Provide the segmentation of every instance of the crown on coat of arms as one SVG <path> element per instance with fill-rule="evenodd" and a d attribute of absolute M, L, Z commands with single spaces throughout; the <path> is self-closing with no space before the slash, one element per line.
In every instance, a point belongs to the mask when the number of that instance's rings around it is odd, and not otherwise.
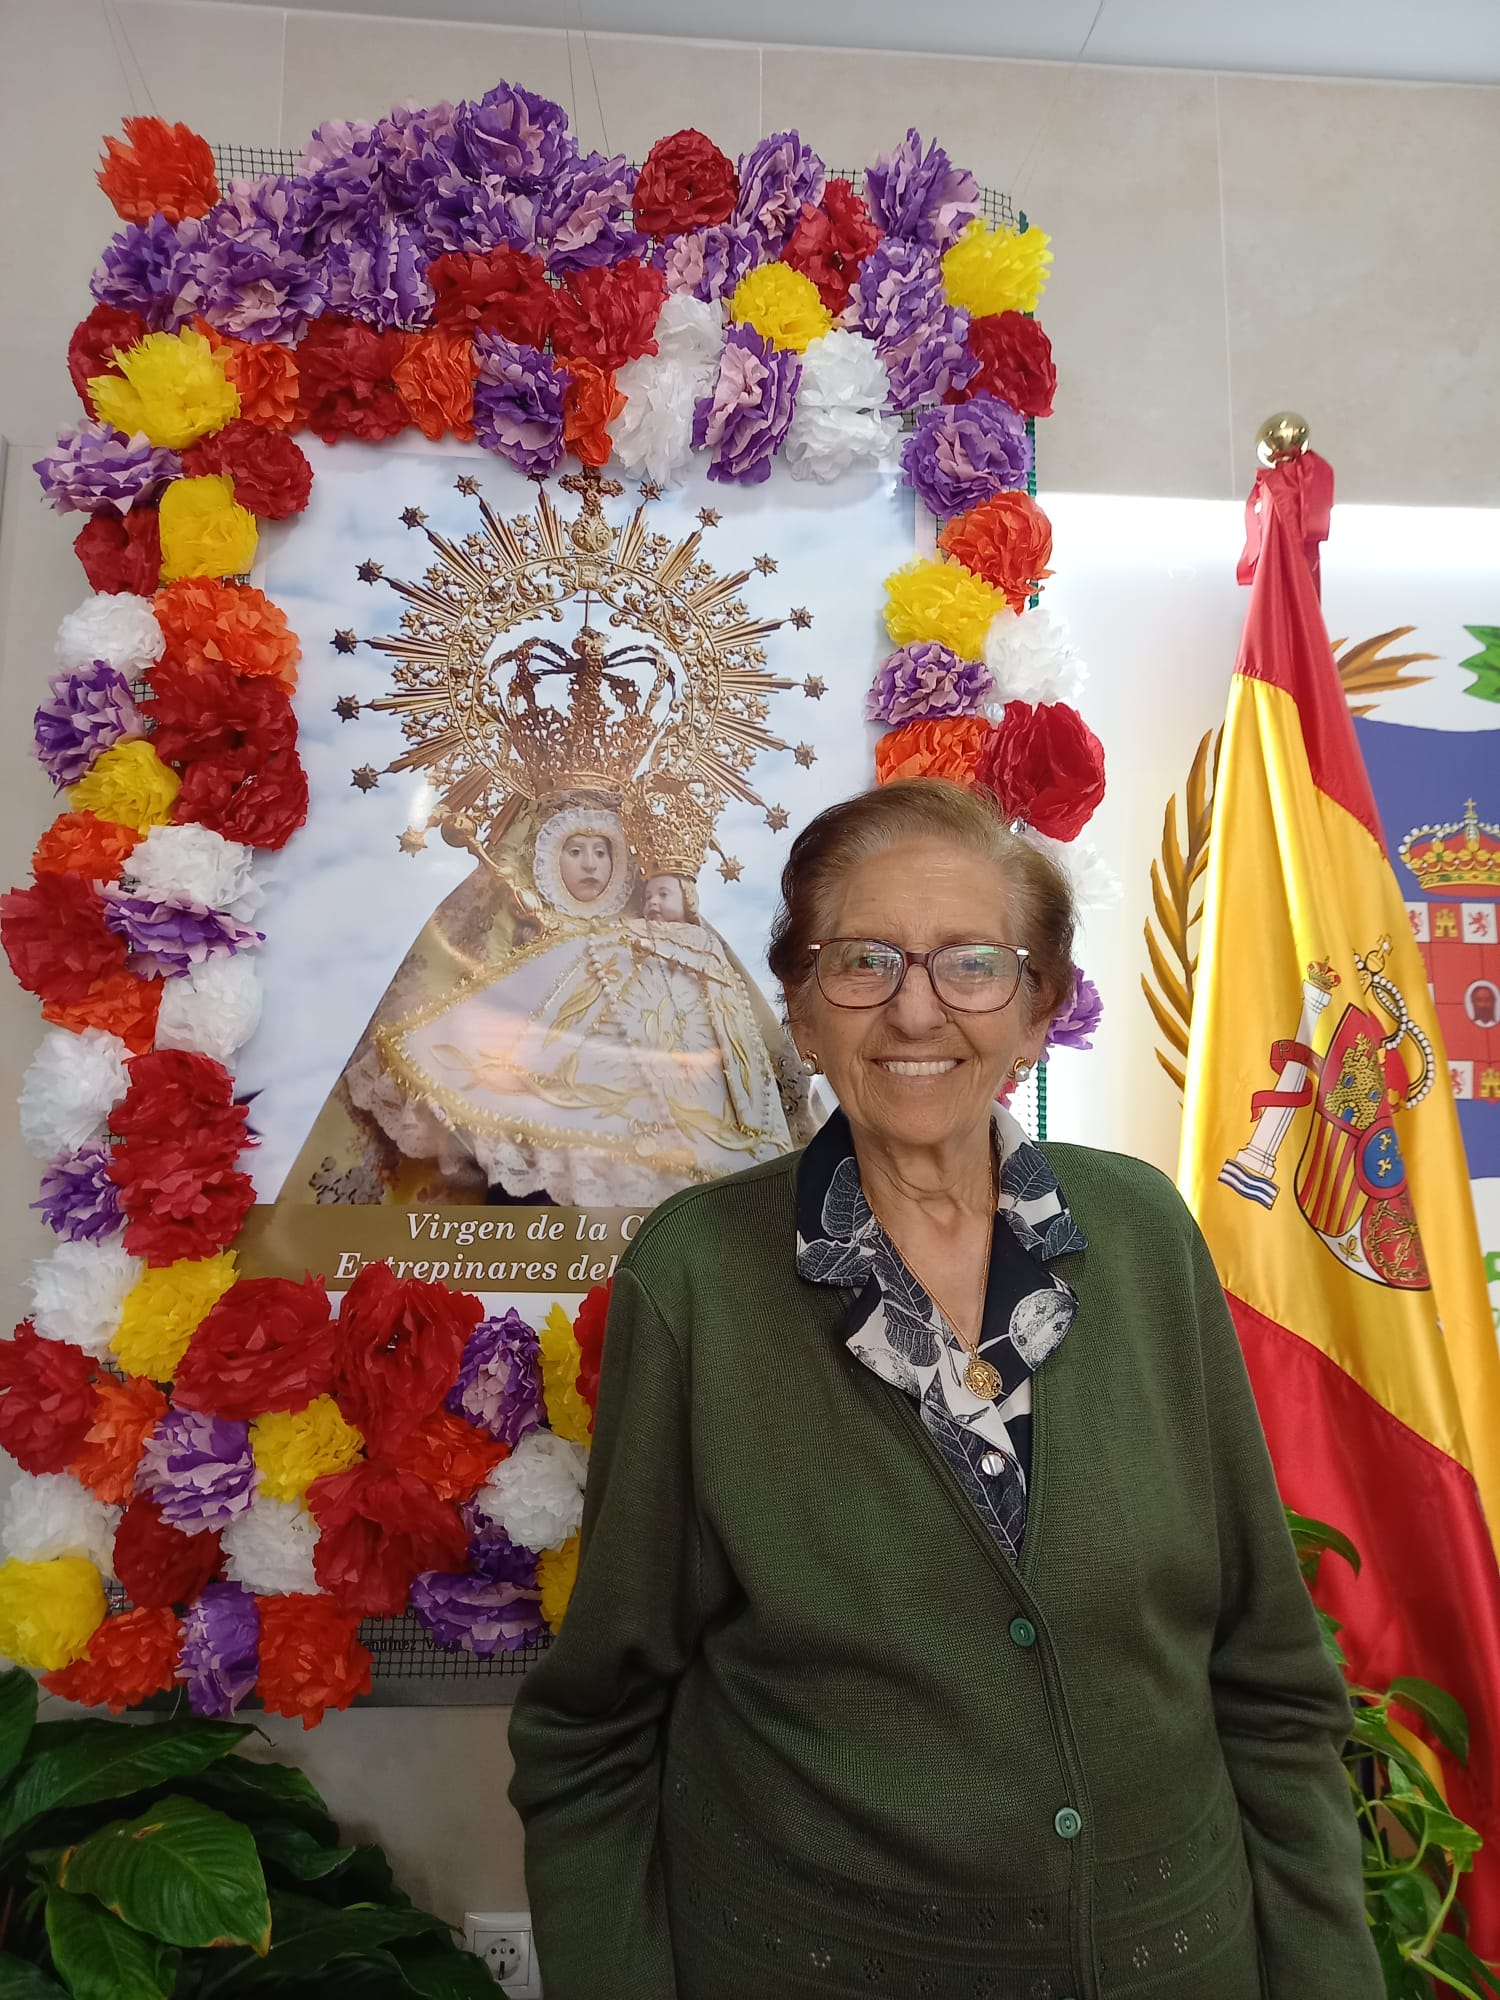
<path fill-rule="evenodd" d="M 1401 842 L 1398 853 L 1424 890 L 1447 888 L 1470 888 L 1491 891 L 1500 890 L 1500 826 L 1479 820 L 1475 800 L 1467 800 L 1463 821 L 1413 829 Z"/>

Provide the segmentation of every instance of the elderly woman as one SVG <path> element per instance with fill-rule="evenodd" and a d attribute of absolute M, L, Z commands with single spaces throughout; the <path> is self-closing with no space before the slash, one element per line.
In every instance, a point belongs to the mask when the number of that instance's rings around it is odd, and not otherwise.
<path fill-rule="evenodd" d="M 842 1107 L 804 1152 L 679 1196 L 654 1213 L 622 1264 L 612 1299 L 577 1592 L 558 1643 L 524 1688 L 511 1731 L 534 1922 L 548 2000 L 1111 2000 L 1371 2000 L 1383 1985 L 1363 1912 L 1355 1827 L 1338 1757 L 1349 1713 L 1299 1575 L 1230 1319 L 1205 1246 L 1169 1182 L 1138 1162 L 1069 1145 L 1034 1145 L 995 1099 L 1036 1061 L 1071 976 L 1071 902 L 1057 870 L 957 787 L 917 780 L 828 809 L 794 842 L 771 956 L 807 1066 L 825 1071 Z"/>

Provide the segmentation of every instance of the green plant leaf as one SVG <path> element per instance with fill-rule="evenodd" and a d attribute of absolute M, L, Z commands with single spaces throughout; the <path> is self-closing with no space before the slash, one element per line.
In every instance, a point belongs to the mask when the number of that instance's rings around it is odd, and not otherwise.
<path fill-rule="evenodd" d="M 1288 1507 L 1286 1516 L 1293 1540 L 1300 1556 L 1303 1552 L 1320 1555 L 1330 1551 L 1341 1556 L 1358 1575 L 1362 1562 L 1358 1549 L 1344 1533 L 1331 1525 L 1300 1514 Z"/>
<path fill-rule="evenodd" d="M 26 1758 L 0 1811 L 0 1840 L 7 1840 L 45 1811 L 87 1803 L 116 1800 L 178 1776 L 202 1770 L 226 1755 L 249 1732 L 247 1725 L 196 1719 L 146 1726 L 102 1721 L 78 1724 L 67 1739 Z"/>
<path fill-rule="evenodd" d="M 1314 1602 L 1314 1609 L 1318 1622 L 1325 1652 L 1335 1665 L 1342 1671 L 1346 1670 L 1348 1665 L 1347 1657 L 1338 1637 L 1339 1632 L 1343 1629 L 1342 1622 L 1335 1618 L 1320 1605 Z"/>
<path fill-rule="evenodd" d="M 1425 1722 L 1441 1744 L 1462 1762 L 1467 1763 L 1469 1743 L 1469 1726 L 1465 1711 L 1456 1698 L 1427 1681 L 1401 1676 L 1390 1683 L 1389 1693 L 1392 1700 Z"/>
<path fill-rule="evenodd" d="M 262 1860 L 269 1860 L 299 1881 L 313 1881 L 329 1875 L 340 1869 L 355 1856 L 355 1848 L 323 1845 L 303 1828 L 295 1825 L 267 1822 L 252 1829 Z"/>
<path fill-rule="evenodd" d="M 120 1921 L 90 1898 L 54 1888 L 46 1899 L 46 1931 L 55 1967 L 74 2000 L 169 2000 L 174 1981 L 160 1945 Z"/>
<path fill-rule="evenodd" d="M 433 1938 L 399 1942 L 390 1951 L 408 1988 L 424 2000 L 494 2000 L 496 1984 L 489 1970 L 477 1956 L 451 1942 Z"/>
<path fill-rule="evenodd" d="M 1441 1898 L 1433 1881 L 1421 1868 L 1390 1877 L 1373 1886 L 1387 1918 L 1397 1936 L 1407 1941 L 1421 1941 L 1436 1918 L 1441 1906 Z"/>
<path fill-rule="evenodd" d="M 229 1975 L 204 1990 L 226 1995 L 257 1989 L 268 1982 L 312 1978 L 336 1961 L 349 1958 L 384 1957 L 382 1947 L 398 1939 L 449 1932 L 443 1921 L 425 1912 L 358 1907 L 341 1909 L 301 1895 L 272 1891 L 272 1945 L 263 1962 L 240 1960 Z"/>
<path fill-rule="evenodd" d="M 326 1844 L 336 1844 L 339 1830 L 320 1794 L 301 1771 L 291 1766 L 255 1761 L 240 1755 L 229 1756 L 174 1788 L 253 1826 L 261 1819 L 295 1823 Z"/>
<path fill-rule="evenodd" d="M 1433 1962 L 1452 1975 L 1467 1978 L 1481 2000 L 1488 2000 L 1488 1996 L 1500 1995 L 1500 1975 L 1476 1955 L 1466 1942 L 1455 1934 L 1448 1931 L 1435 1940 L 1431 1956 Z"/>
<path fill-rule="evenodd" d="M 1422 1773 L 1422 1786 L 1414 1784 L 1409 1773 L 1401 1768 L 1392 1768 L 1389 1773 L 1391 1789 L 1382 1803 L 1418 1841 L 1425 1840 L 1429 1846 L 1441 1849 L 1456 1859 L 1462 1870 L 1483 1846 L 1483 1840 L 1478 1831 L 1452 1814 L 1431 1787 Z"/>
<path fill-rule="evenodd" d="M 64 1855 L 58 1870 L 59 1886 L 94 1896 L 128 1924 L 170 1943 L 192 1948 L 241 1943 L 262 1954 L 270 1943 L 271 1914 L 261 1865 L 248 1829 L 190 1799 L 166 1798 L 136 1819 L 114 1823 Z"/>
<path fill-rule="evenodd" d="M 0 1784 L 9 1779 L 20 1760 L 35 1726 L 37 1703 L 37 1684 L 31 1674 L 22 1668 L 13 1668 L 0 1677 Z"/>
<path fill-rule="evenodd" d="M 0 2000 L 69 2000 L 65 1990 L 53 1981 L 37 1966 L 5 1953 L 0 1953 Z"/>
<path fill-rule="evenodd" d="M 1444 1804 L 1442 1797 L 1413 1751 L 1398 1738 L 1378 1711 L 1356 1708 L 1351 1734 L 1352 1739 L 1367 1748 L 1376 1752 L 1408 1777 L 1412 1784 L 1430 1803 L 1441 1808 Z"/>

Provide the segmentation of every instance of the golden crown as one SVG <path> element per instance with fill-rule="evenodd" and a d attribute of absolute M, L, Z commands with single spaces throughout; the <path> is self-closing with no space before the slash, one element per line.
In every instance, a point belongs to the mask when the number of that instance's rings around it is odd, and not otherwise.
<path fill-rule="evenodd" d="M 674 682 L 673 670 L 653 647 L 629 645 L 606 651 L 604 636 L 586 623 L 566 651 L 549 639 L 532 637 L 494 660 L 491 674 L 515 662 L 515 669 L 495 707 L 515 752 L 514 792 L 534 799 L 575 790 L 625 791 L 649 751 L 660 726 L 657 704 Z M 562 706 L 538 701 L 538 691 L 548 679 L 562 680 L 567 690 Z M 649 669 L 652 677 L 645 695 L 635 673 Z"/>
<path fill-rule="evenodd" d="M 664 773 L 649 772 L 625 793 L 622 805 L 622 824 L 640 874 L 645 878 L 670 874 L 692 879 L 696 875 L 713 840 L 715 813 L 712 801 L 704 795 L 701 787 Z"/>
<path fill-rule="evenodd" d="M 1441 888 L 1466 888 L 1492 892 L 1500 891 L 1500 826 L 1480 821 L 1474 800 L 1467 801 L 1463 821 L 1413 829 L 1400 844 L 1399 855 L 1425 891 Z"/>

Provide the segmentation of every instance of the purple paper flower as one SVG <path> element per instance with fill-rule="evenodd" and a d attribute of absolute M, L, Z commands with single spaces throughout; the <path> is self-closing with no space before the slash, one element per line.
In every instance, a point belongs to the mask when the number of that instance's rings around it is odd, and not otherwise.
<path fill-rule="evenodd" d="M 81 511 L 91 514 L 112 511 L 123 515 L 132 505 L 153 499 L 164 484 L 181 475 L 181 461 L 175 452 L 153 446 L 143 434 L 126 438 L 107 425 L 86 417 L 76 427 L 59 433 L 57 453 L 33 464 L 50 505 L 58 512 Z"/>
<path fill-rule="evenodd" d="M 425 276 L 426 254 L 411 225 L 388 218 L 329 246 L 323 260 L 323 293 L 325 309 L 381 329 L 417 327 L 427 321 L 434 297 Z"/>
<path fill-rule="evenodd" d="M 109 241 L 91 279 L 92 295 L 102 303 L 138 313 L 152 330 L 174 330 L 192 315 L 192 307 L 184 308 L 179 299 L 186 269 L 203 236 L 204 225 L 200 219 L 186 218 L 174 225 L 158 211 L 145 226 L 130 224 Z"/>
<path fill-rule="evenodd" d="M 322 305 L 318 271 L 304 252 L 306 241 L 302 190 L 297 182 L 280 176 L 234 182 L 225 198 L 205 217 L 199 241 L 181 257 L 181 301 L 186 313 L 199 315 L 228 336 L 249 341 L 290 343 L 300 338 Z"/>
<path fill-rule="evenodd" d="M 473 419 L 476 442 L 506 459 L 527 477 L 544 476 L 555 468 L 563 454 L 563 409 L 567 378 L 541 350 L 513 343 L 497 333 L 480 331 L 475 338 L 477 373 L 473 394 Z"/>
<path fill-rule="evenodd" d="M 316 129 L 302 154 L 297 174 L 289 184 L 294 194 L 297 221 L 306 238 L 304 247 L 311 253 L 343 239 L 360 228 L 378 225 L 388 214 L 380 161 L 372 127 L 362 121 L 327 121 Z"/>
<path fill-rule="evenodd" d="M 116 1236 L 124 1228 L 119 1189 L 107 1174 L 111 1151 L 106 1145 L 94 1144 L 54 1162 L 42 1175 L 38 1199 L 30 1207 L 41 1212 L 48 1226 L 64 1241 L 100 1243 Z"/>
<path fill-rule="evenodd" d="M 1102 1017 L 1102 999 L 1097 989 L 1078 966 L 1074 966 L 1073 993 L 1054 1018 L 1048 1030 L 1046 1048 L 1063 1047 L 1078 1050 L 1089 1050 L 1092 1046 L 1092 1039 Z"/>
<path fill-rule="evenodd" d="M 664 239 L 653 252 L 652 262 L 663 271 L 669 293 L 687 292 L 710 302 L 731 293 L 746 273 L 768 259 L 766 245 L 755 231 L 730 225 L 700 228 Z"/>
<path fill-rule="evenodd" d="M 911 127 L 900 146 L 877 157 L 865 174 L 866 192 L 871 216 L 888 237 L 916 241 L 941 252 L 950 246 L 967 223 L 980 213 L 979 189 L 971 173 L 953 168 L 947 153 L 934 142 L 923 154 L 921 136 Z"/>
<path fill-rule="evenodd" d="M 397 106 L 373 127 L 371 142 L 385 196 L 392 210 L 406 215 L 425 206 L 433 184 L 451 175 L 461 174 L 464 157 L 459 109 L 445 100 L 429 107 Z"/>
<path fill-rule="evenodd" d="M 527 1433 L 538 1428 L 542 1420 L 542 1387 L 538 1333 L 512 1308 L 502 1316 L 484 1320 L 475 1328 L 465 1348 L 457 1378 L 447 1397 L 446 1406 L 450 1412 L 470 1421 L 513 1449 Z"/>
<path fill-rule="evenodd" d="M 792 131 L 768 136 L 741 158 L 738 168 L 740 189 L 732 221 L 759 232 L 772 256 L 779 255 L 799 221 L 804 203 L 817 207 L 823 197 L 827 174 L 822 160 Z"/>
<path fill-rule="evenodd" d="M 942 520 L 964 512 L 999 492 L 1024 489 L 1031 466 L 1031 447 L 1022 418 L 1008 405 L 985 392 L 961 404 L 922 411 L 902 450 L 903 482 L 914 488 L 928 510 Z"/>
<path fill-rule="evenodd" d="M 145 736 L 146 725 L 125 675 L 108 663 L 96 660 L 87 667 L 56 672 L 49 678 L 49 698 L 34 712 L 35 753 L 58 790 L 78 782 L 101 752 L 123 739 Z"/>
<path fill-rule="evenodd" d="M 950 388 L 964 388 L 979 369 L 979 361 L 966 345 L 970 317 L 960 309 L 943 306 L 923 328 L 903 341 L 879 347 L 890 383 L 890 407 L 902 412 L 942 401 Z"/>
<path fill-rule="evenodd" d="M 539 1609 L 539 1592 L 513 1583 L 471 1575 L 428 1571 L 415 1576 L 411 1586 L 409 1604 L 437 1645 L 462 1649 L 482 1658 L 540 1641 L 546 1629 Z"/>
<path fill-rule="evenodd" d="M 498 176 L 486 176 L 477 183 L 453 172 L 432 180 L 412 220 L 429 259 L 450 252 L 486 251 L 503 245 L 522 250 L 535 249 L 538 197 L 524 190 L 512 189 Z"/>
<path fill-rule="evenodd" d="M 984 665 L 966 660 L 938 641 L 921 641 L 896 650 L 882 663 L 867 699 L 866 718 L 893 726 L 911 720 L 975 713 L 994 684 Z"/>
<path fill-rule="evenodd" d="M 577 153 L 576 142 L 568 130 L 567 115 L 558 104 L 502 80 L 478 101 L 462 105 L 459 123 L 472 174 L 495 173 L 523 187 L 541 187 L 553 182 Z"/>
<path fill-rule="evenodd" d="M 852 301 L 858 326 L 882 350 L 921 336 L 946 307 L 940 259 L 935 251 L 924 245 L 902 241 L 882 241 L 862 259 Z"/>
<path fill-rule="evenodd" d="M 569 163 L 542 197 L 534 233 L 550 269 L 557 271 L 614 263 L 647 254 L 649 239 L 634 230 L 631 212 L 637 172 L 622 156 L 611 158 L 592 152 Z"/>
<path fill-rule="evenodd" d="M 254 1595 L 237 1583 L 215 1582 L 207 1584 L 183 1618 L 181 1651 L 175 1677 L 187 1685 L 190 1708 L 198 1715 L 219 1718 L 229 1717 L 253 1690 L 258 1677 L 259 1615 Z"/>
<path fill-rule="evenodd" d="M 232 956 L 242 948 L 263 943 L 264 936 L 226 913 L 191 901 L 159 901 L 116 891 L 105 895 L 104 920 L 107 927 L 125 940 L 131 952 L 153 962 L 140 970 L 164 977 L 184 976 L 210 959 Z"/>
<path fill-rule="evenodd" d="M 784 440 L 792 418 L 801 371 L 800 358 L 792 351 L 779 349 L 748 325 L 735 327 L 726 334 L 713 389 L 696 404 L 692 437 L 693 449 L 712 453 L 707 474 L 713 480 L 755 484 L 769 477 L 771 459 Z"/>
<path fill-rule="evenodd" d="M 137 1471 L 137 1489 L 156 1500 L 163 1518 L 189 1534 L 221 1529 L 250 1509 L 258 1476 L 250 1445 L 248 1423 L 181 1409 L 170 1409 L 147 1436 Z"/>
<path fill-rule="evenodd" d="M 470 1537 L 467 1555 L 468 1567 L 474 1573 L 491 1581 L 512 1583 L 527 1590 L 537 1588 L 538 1554 L 514 1544 L 504 1530 L 489 1520 L 472 1500 L 461 1505 L 460 1513 Z"/>

